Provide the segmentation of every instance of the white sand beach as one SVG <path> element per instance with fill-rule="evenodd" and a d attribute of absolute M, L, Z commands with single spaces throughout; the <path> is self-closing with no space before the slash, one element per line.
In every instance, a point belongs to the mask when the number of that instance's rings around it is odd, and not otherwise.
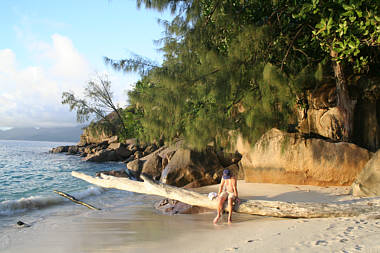
<path fill-rule="evenodd" d="M 380 252 L 380 219 L 371 218 L 365 215 L 357 217 L 347 218 L 299 219 L 284 219 L 237 214 L 233 214 L 233 225 L 226 224 L 226 213 L 218 225 L 213 225 L 212 222 L 215 212 L 192 215 L 180 215 L 168 216 L 160 214 L 153 208 L 153 202 L 161 198 L 146 196 L 147 204 L 109 209 L 98 212 L 88 212 L 76 215 L 63 214 L 37 221 L 29 228 L 12 228 L 5 231 L 0 235 L 0 252 L 137 252 L 195 252 L 199 253 L 218 252 Z M 349 193 L 350 187 L 326 187 L 289 185 L 246 183 L 239 181 L 238 186 L 240 197 L 244 199 L 257 199 L 291 201 L 325 202 L 336 201 L 347 201 L 355 199 Z M 216 191 L 217 185 L 200 188 L 196 190 L 205 193 Z"/>

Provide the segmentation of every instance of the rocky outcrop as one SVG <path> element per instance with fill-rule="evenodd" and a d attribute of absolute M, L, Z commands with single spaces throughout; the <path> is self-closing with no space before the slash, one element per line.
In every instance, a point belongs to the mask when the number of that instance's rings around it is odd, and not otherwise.
<path fill-rule="evenodd" d="M 380 196 L 380 149 L 368 162 L 365 166 L 352 185 L 353 195 L 356 196 L 365 197 Z"/>
<path fill-rule="evenodd" d="M 158 155 L 160 154 L 158 153 L 168 148 L 164 147 L 162 147 L 150 154 L 140 158 L 136 158 L 133 160 L 127 163 L 127 165 L 126 165 L 128 169 L 135 178 L 139 178 L 141 173 L 143 173 L 152 178 L 156 180 L 159 180 L 161 175 L 162 168 L 162 160 L 160 156 Z"/>
<path fill-rule="evenodd" d="M 179 141 L 169 147 L 159 147 L 155 144 L 149 145 L 139 145 L 135 139 L 127 140 L 123 143 L 114 142 L 118 139 L 111 137 L 110 139 L 96 144 L 94 143 L 81 146 L 64 146 L 52 149 L 51 152 L 63 152 L 72 155 L 80 155 L 84 161 L 95 162 L 122 161 L 126 163 L 127 173 L 122 175 L 134 178 L 139 180 L 141 173 L 155 180 L 160 180 L 165 183 L 176 186 L 183 186 L 190 188 L 219 183 L 222 175 L 223 169 L 228 167 L 234 173 L 242 179 L 242 172 L 238 164 L 241 158 L 240 154 L 236 153 L 215 152 L 211 150 L 207 150 L 203 152 L 198 152 L 183 148 L 183 142 Z"/>
<path fill-rule="evenodd" d="M 84 161 L 95 162 L 100 162 L 115 161 L 119 161 L 120 159 L 115 150 L 105 149 L 101 150 L 100 150 L 94 153 L 89 154 L 83 159 Z"/>
<path fill-rule="evenodd" d="M 312 133 L 318 135 L 334 140 L 341 140 L 343 135 L 344 116 L 336 105 L 336 86 L 333 82 L 332 84 L 326 84 L 322 85 L 317 89 L 307 94 L 302 103 L 298 111 L 298 127 L 299 132 L 308 134 Z"/>
<path fill-rule="evenodd" d="M 160 211 L 164 214 L 170 215 L 179 214 L 196 214 L 210 211 L 210 209 L 205 208 L 191 205 L 175 200 L 166 198 L 160 201 L 155 204 L 155 208 Z"/>
<path fill-rule="evenodd" d="M 68 152 L 68 151 L 71 146 L 58 146 L 60 147 L 52 148 L 50 151 L 50 153 L 61 153 Z"/>
<path fill-rule="evenodd" d="M 320 139 L 304 139 L 299 134 L 283 132 L 277 129 L 272 129 L 263 135 L 253 147 L 246 141 L 239 137 L 237 143 L 237 149 L 242 155 L 241 163 L 245 174 L 245 178 L 247 182 L 279 183 L 290 184 L 333 185 L 351 185 L 364 166 L 370 158 L 371 154 L 368 150 L 358 147 L 357 145 L 343 142 L 337 143 Z"/>
<path fill-rule="evenodd" d="M 344 115 L 337 105 L 336 87 L 335 83 L 331 83 L 322 85 L 315 90 L 307 92 L 302 100 L 300 99 L 297 111 L 298 124 L 297 129 L 300 133 L 307 134 L 318 135 L 336 141 L 340 141 L 342 137 L 344 122 Z M 380 146 L 380 88 L 379 84 L 370 86 L 364 90 L 362 94 L 356 94 L 357 100 L 354 113 L 354 126 L 353 135 L 351 138 L 352 142 L 371 151 L 376 151 Z"/>
<path fill-rule="evenodd" d="M 88 128 L 85 128 L 81 136 L 80 135 L 80 140 L 78 144 L 79 145 L 87 145 L 95 143 L 100 143 L 106 141 L 108 142 L 111 138 L 112 142 L 114 140 L 112 139 L 115 133 L 112 131 L 108 131 L 104 129 L 91 129 L 90 127 L 86 127 Z"/>
<path fill-rule="evenodd" d="M 218 183 L 213 177 L 215 171 L 219 171 L 223 169 L 223 167 L 220 163 L 216 154 L 212 151 L 198 152 L 183 148 L 179 148 L 174 154 L 162 172 L 161 177 L 161 182 L 172 185 L 179 186 L 184 186 L 192 182 L 201 180 L 201 185 L 206 185 Z"/>

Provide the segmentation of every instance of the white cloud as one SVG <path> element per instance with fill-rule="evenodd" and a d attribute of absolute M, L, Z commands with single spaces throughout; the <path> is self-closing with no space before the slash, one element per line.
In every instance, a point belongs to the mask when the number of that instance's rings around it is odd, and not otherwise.
<path fill-rule="evenodd" d="M 41 41 L 34 39 L 27 40 L 26 47 L 30 50 L 30 54 L 36 63 L 32 66 L 20 67 L 22 62 L 12 49 L 0 49 L 0 128 L 9 127 L 26 127 L 26 126 L 37 127 L 71 126 L 77 124 L 76 119 L 75 112 L 70 112 L 68 106 L 61 104 L 62 91 L 73 91 L 76 95 L 80 95 L 88 80 L 96 74 L 90 63 L 86 59 L 75 47 L 72 41 L 67 37 L 57 34 L 53 34 L 49 42 Z M 126 106 L 126 95 L 124 91 L 130 89 L 132 84 L 137 80 L 137 75 L 132 75 L 126 76 L 120 73 L 113 73 L 112 75 L 108 74 L 111 82 L 115 97 L 115 104 L 122 106 Z M 106 73 L 103 69 L 100 73 Z"/>
<path fill-rule="evenodd" d="M 86 60 L 75 48 L 69 38 L 56 34 L 52 36 L 52 41 L 40 49 L 39 55 L 43 61 L 39 65 L 22 68 L 18 67 L 16 55 L 11 49 L 6 49 L 0 50 L 0 127 L 38 126 L 42 126 L 46 127 L 51 126 L 75 125 L 75 114 L 69 111 L 68 107 L 61 104 L 61 95 L 63 91 L 71 90 L 79 92 L 88 79 L 91 73 L 90 65 Z"/>

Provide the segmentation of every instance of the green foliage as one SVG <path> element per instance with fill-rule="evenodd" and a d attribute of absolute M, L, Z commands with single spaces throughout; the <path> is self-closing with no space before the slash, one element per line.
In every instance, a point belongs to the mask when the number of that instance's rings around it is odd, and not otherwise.
<path fill-rule="evenodd" d="M 123 142 L 128 139 L 133 138 L 140 138 L 145 135 L 144 134 L 142 126 L 140 121 L 144 114 L 140 111 L 136 110 L 131 111 L 126 109 L 121 112 L 122 117 L 124 124 L 126 128 L 121 132 L 118 134 L 119 138 L 120 141 Z"/>
<path fill-rule="evenodd" d="M 380 46 L 380 1 L 344 0 L 325 1 L 313 0 L 314 1 L 304 3 L 299 13 L 292 16 L 305 22 L 308 20 L 316 20 L 312 33 L 314 40 L 318 42 L 323 50 L 328 53 L 335 52 L 334 59 L 339 62 L 343 62 L 350 63 L 355 73 L 367 73 L 369 70 L 369 63 L 375 60 L 367 50 L 373 51 Z"/>
<path fill-rule="evenodd" d="M 162 11 L 169 8 L 175 16 L 171 22 L 161 21 L 166 30 L 165 37 L 161 39 L 164 61 L 160 67 L 138 57 L 117 61 L 106 59 L 115 69 L 127 71 L 138 71 L 143 76 L 133 91 L 129 92 L 130 102 L 143 113 L 140 122 L 139 135 L 149 141 L 162 139 L 168 142 L 178 137 L 185 138 L 193 148 L 203 149 L 210 143 L 219 146 L 226 146 L 232 132 L 242 134 L 253 142 L 267 130 L 273 127 L 286 129 L 289 123 L 294 123 L 294 111 L 297 101 L 307 89 L 314 89 L 326 80 L 333 78 L 332 62 L 337 60 L 345 64 L 348 75 L 373 70 L 379 63 L 379 9 L 378 1 L 339 0 L 329 1 L 308 0 L 296 1 L 251 0 L 247 1 L 221 0 L 202 0 L 188 1 L 166 0 L 138 0 L 137 5 Z M 336 51 L 337 56 L 331 57 L 331 51 Z"/>

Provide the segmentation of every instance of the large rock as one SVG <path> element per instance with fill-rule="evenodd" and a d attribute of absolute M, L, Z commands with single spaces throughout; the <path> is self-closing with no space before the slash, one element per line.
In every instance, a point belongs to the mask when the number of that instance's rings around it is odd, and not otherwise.
<path fill-rule="evenodd" d="M 174 154 L 162 172 L 161 177 L 161 182 L 172 185 L 180 187 L 184 186 L 194 181 L 199 181 L 204 185 L 214 184 L 219 182 L 214 180 L 213 176 L 215 172 L 223 168 L 219 161 L 217 155 L 212 151 L 198 152 L 183 148 L 179 148 Z"/>
<path fill-rule="evenodd" d="M 114 150 L 104 149 L 91 154 L 89 154 L 83 159 L 84 161 L 97 162 L 118 161 L 120 161 L 121 158 L 120 157 Z"/>
<path fill-rule="evenodd" d="M 79 145 L 87 145 L 95 143 L 99 143 L 106 142 L 108 143 L 109 140 L 112 139 L 115 133 L 102 128 L 96 129 L 90 129 L 90 127 L 88 127 L 84 129 L 82 135 L 80 136 L 80 140 L 78 144 Z"/>
<path fill-rule="evenodd" d="M 343 135 L 344 121 L 344 116 L 336 105 L 336 87 L 334 83 L 322 85 L 317 89 L 312 92 L 309 92 L 303 102 L 303 107 L 300 107 L 298 111 L 298 130 L 302 133 L 310 134 L 311 133 L 315 134 L 334 140 L 341 140 Z"/>
<path fill-rule="evenodd" d="M 376 196 L 380 196 L 380 150 L 375 153 L 375 155 L 368 162 L 365 166 L 352 185 L 353 195 L 356 196 L 367 197 Z"/>
<path fill-rule="evenodd" d="M 176 200 L 166 198 L 156 203 L 155 204 L 155 208 L 160 211 L 164 214 L 170 215 L 179 214 L 196 214 L 210 211 L 211 210 L 203 207 L 193 206 L 192 206 Z"/>
<path fill-rule="evenodd" d="M 74 146 L 70 146 L 68 149 L 67 153 L 71 155 L 74 155 L 79 153 L 79 147 L 75 145 Z"/>
<path fill-rule="evenodd" d="M 127 167 L 130 172 L 137 178 L 139 178 L 141 173 L 143 172 L 154 179 L 157 179 L 161 176 L 157 174 L 159 170 L 161 174 L 162 166 L 161 161 L 161 157 L 159 157 L 159 153 L 164 150 L 166 149 L 166 147 L 162 147 L 160 148 L 154 152 L 146 156 L 139 159 L 136 159 L 127 163 Z"/>
<path fill-rule="evenodd" d="M 151 177 L 155 180 L 159 180 L 161 176 L 162 169 L 162 158 L 157 154 L 159 153 L 155 153 L 151 156 L 144 162 L 141 173 L 142 173 Z"/>
<path fill-rule="evenodd" d="M 115 151 L 117 155 L 124 159 L 129 157 L 132 153 L 128 148 L 128 146 L 124 144 L 120 143 L 112 143 L 108 145 L 107 149 Z"/>
<path fill-rule="evenodd" d="M 286 133 L 276 129 L 272 129 L 262 136 L 257 143 L 253 147 L 246 141 L 239 137 L 237 143 L 237 149 L 242 155 L 241 164 L 244 170 L 245 176 L 247 182 L 279 183 L 290 184 L 335 185 L 351 185 L 354 180 L 368 161 L 371 154 L 368 150 L 358 147 L 357 145 L 343 142 L 337 143 L 327 141 L 320 139 L 305 139 L 294 133 Z"/>
<path fill-rule="evenodd" d="M 134 177 L 139 178 L 142 170 L 142 167 L 144 163 L 145 162 L 140 160 L 140 159 L 136 159 L 131 161 L 126 164 L 127 169 L 132 173 Z"/>
<path fill-rule="evenodd" d="M 70 146 L 59 146 L 55 148 L 53 148 L 49 151 L 52 153 L 59 153 L 68 152 L 69 147 L 72 147 Z"/>

